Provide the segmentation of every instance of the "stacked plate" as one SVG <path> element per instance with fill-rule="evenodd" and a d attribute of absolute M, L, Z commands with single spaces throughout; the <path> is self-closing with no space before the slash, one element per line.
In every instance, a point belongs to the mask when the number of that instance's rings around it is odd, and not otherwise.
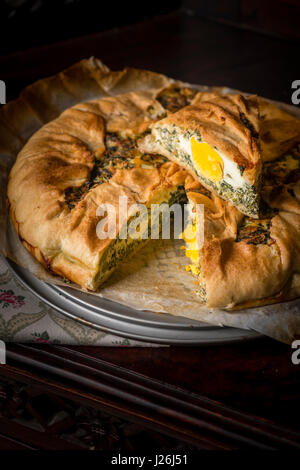
<path fill-rule="evenodd" d="M 57 311 L 88 326 L 110 333 L 142 341 L 164 344 L 189 345 L 214 344 L 228 342 L 242 341 L 257 338 L 262 336 L 255 332 L 233 328 L 212 326 L 205 323 L 166 314 L 160 314 L 144 311 L 135 310 L 124 305 L 81 292 L 68 287 L 54 286 L 41 281 L 29 272 L 10 261 L 6 260 L 9 267 L 23 285 L 47 304 Z"/>

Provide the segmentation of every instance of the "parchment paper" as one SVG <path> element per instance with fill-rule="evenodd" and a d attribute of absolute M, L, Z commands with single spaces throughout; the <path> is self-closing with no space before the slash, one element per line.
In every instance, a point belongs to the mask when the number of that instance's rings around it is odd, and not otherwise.
<path fill-rule="evenodd" d="M 228 326 L 254 330 L 289 344 L 295 339 L 300 337 L 300 299 L 267 306 L 236 311 L 207 308 L 196 294 L 196 287 L 192 275 L 185 270 L 187 259 L 180 248 L 182 240 L 151 240 L 146 247 L 121 266 L 99 292 L 90 294 L 110 299 L 127 305 L 138 310 L 148 310 L 161 314 L 166 313 L 186 317 L 220 326 Z M 0 252 L 31 272 L 39 278 L 53 284 L 65 285 L 61 278 L 52 275 L 26 251 L 19 239 L 9 218 L 6 207 L 6 189 L 9 172 L 20 150 L 31 135 L 45 123 L 54 118 L 66 108 L 80 102 L 139 88 L 133 69 L 114 73 L 108 84 L 103 78 L 103 74 L 110 71 L 97 59 L 91 58 L 77 64 L 56 76 L 41 80 L 23 91 L 19 99 L 6 105 L 0 109 Z M 281 107 L 300 118 L 300 109 L 280 103 Z M 168 78 L 157 74 L 157 87 L 167 84 Z M 220 89 L 224 93 L 236 91 L 225 88 Z M 83 290 L 73 284 L 67 284 L 75 289 Z M 208 90 L 206 85 L 198 89 Z"/>

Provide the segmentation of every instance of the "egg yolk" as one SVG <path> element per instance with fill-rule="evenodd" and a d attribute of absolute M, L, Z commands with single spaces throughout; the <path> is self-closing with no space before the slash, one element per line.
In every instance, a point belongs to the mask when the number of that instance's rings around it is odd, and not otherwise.
<path fill-rule="evenodd" d="M 198 142 L 193 136 L 191 139 L 191 148 L 193 159 L 196 169 L 200 171 L 203 176 L 215 182 L 220 181 L 223 177 L 224 163 L 220 155 L 207 143 L 202 142 Z"/>
<path fill-rule="evenodd" d="M 186 242 L 185 255 L 191 259 L 192 263 L 197 264 L 199 255 L 199 251 L 197 245 L 196 230 L 196 226 L 193 224 L 188 224 L 181 236 L 181 238 Z"/>

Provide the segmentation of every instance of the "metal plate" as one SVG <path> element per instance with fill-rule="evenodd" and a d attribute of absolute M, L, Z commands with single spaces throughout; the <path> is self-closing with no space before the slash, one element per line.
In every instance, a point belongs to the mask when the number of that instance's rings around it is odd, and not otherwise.
<path fill-rule="evenodd" d="M 68 287 L 54 286 L 39 280 L 27 270 L 20 267 L 6 258 L 8 266 L 23 285 L 47 304 L 61 313 L 88 326 L 113 334 L 137 340 L 162 344 L 195 345 L 242 341 L 256 338 L 262 336 L 256 332 L 227 327 L 219 327 L 181 317 L 136 310 L 115 302 L 78 291 Z"/>

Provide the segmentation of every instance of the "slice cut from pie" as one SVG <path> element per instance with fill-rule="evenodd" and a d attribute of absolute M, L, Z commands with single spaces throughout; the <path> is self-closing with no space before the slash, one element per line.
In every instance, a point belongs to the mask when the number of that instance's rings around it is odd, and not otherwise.
<path fill-rule="evenodd" d="M 223 199 L 229 201 L 242 212 L 249 216 L 257 218 L 259 214 L 260 191 L 262 162 L 258 145 L 259 119 L 257 97 L 248 98 L 241 95 L 222 95 L 214 93 L 199 92 L 194 98 L 191 104 L 159 121 L 152 126 L 151 134 L 146 136 L 139 145 L 142 151 L 162 154 L 189 170 L 202 185 Z"/>

